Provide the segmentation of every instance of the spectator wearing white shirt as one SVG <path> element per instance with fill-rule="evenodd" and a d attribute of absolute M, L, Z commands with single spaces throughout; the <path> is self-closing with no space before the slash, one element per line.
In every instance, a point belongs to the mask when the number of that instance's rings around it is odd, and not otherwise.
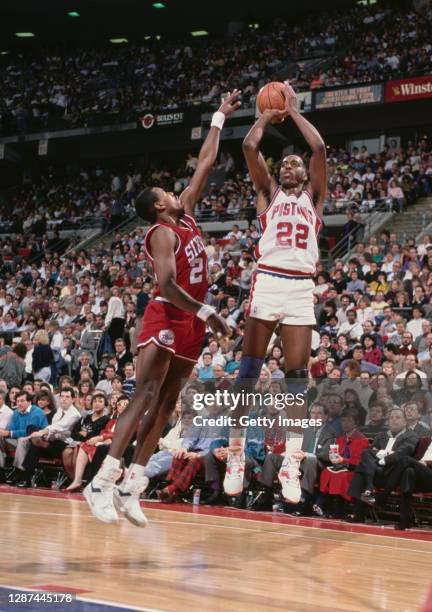
<path fill-rule="evenodd" d="M 355 342 L 359 341 L 363 333 L 363 329 L 361 324 L 357 320 L 356 310 L 347 310 L 347 321 L 341 325 L 338 332 L 338 336 L 342 334 L 347 335 L 351 340 Z"/>
<path fill-rule="evenodd" d="M 105 369 L 104 374 L 105 378 L 97 383 L 96 389 L 102 391 L 109 397 L 112 393 L 112 382 L 116 374 L 115 367 L 109 364 Z"/>
<path fill-rule="evenodd" d="M 51 424 L 44 428 L 30 434 L 29 438 L 31 442 L 23 463 L 25 474 L 24 486 L 30 486 L 32 478 L 40 458 L 42 456 L 50 458 L 57 458 L 61 456 L 66 444 L 65 440 L 70 437 L 74 425 L 78 422 L 81 417 L 80 413 L 74 405 L 75 393 L 72 387 L 65 387 L 61 389 L 60 397 L 59 408 L 54 415 Z"/>
<path fill-rule="evenodd" d="M 125 321 L 125 309 L 122 301 L 119 296 L 120 292 L 118 287 L 114 286 L 111 290 L 111 296 L 108 303 L 108 309 L 105 320 L 105 329 L 107 330 L 111 340 L 112 346 L 114 346 L 115 340 L 123 337 Z"/>
<path fill-rule="evenodd" d="M 423 324 L 427 320 L 423 318 L 424 312 L 422 307 L 417 305 L 418 306 L 413 306 L 412 310 L 412 314 L 413 318 L 408 322 L 406 328 L 412 335 L 414 341 L 423 334 Z"/>

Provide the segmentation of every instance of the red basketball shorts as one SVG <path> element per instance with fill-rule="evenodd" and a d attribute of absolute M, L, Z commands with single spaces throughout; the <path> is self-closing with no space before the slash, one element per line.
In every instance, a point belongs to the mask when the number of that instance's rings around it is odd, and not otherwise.
<path fill-rule="evenodd" d="M 206 323 L 191 314 L 183 311 L 169 303 L 156 300 L 152 300 L 146 308 L 143 319 L 142 331 L 137 341 L 137 349 L 141 348 L 151 343 L 180 357 L 196 362 L 202 350 L 205 334 Z"/>

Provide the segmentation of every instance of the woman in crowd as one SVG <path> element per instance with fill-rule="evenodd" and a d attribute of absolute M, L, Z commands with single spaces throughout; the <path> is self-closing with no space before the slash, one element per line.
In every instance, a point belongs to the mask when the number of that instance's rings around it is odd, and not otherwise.
<path fill-rule="evenodd" d="M 33 339 L 34 348 L 33 353 L 32 364 L 34 377 L 42 380 L 49 383 L 51 376 L 51 367 L 54 363 L 54 356 L 50 344 L 48 333 L 41 329 L 38 330 Z"/>
<path fill-rule="evenodd" d="M 66 491 L 75 491 L 81 488 L 85 470 L 89 462 L 92 462 L 99 446 L 103 446 L 101 454 L 103 454 L 102 461 L 98 461 L 98 465 L 92 473 L 96 473 L 109 449 L 117 420 L 119 416 L 126 408 L 129 400 L 126 396 L 121 396 L 117 402 L 115 411 L 110 419 L 105 418 L 104 424 L 98 433 L 92 435 L 86 440 L 81 442 L 77 448 L 77 452 L 71 484 L 66 489 Z M 103 412 L 108 406 L 108 399 L 101 393 L 96 393 L 92 402 L 93 406 L 102 407 Z M 102 452 L 107 450 L 105 454 Z"/>
<path fill-rule="evenodd" d="M 352 478 L 352 474 L 355 467 L 360 461 L 361 456 L 364 450 L 368 449 L 369 444 L 367 439 L 358 429 L 359 425 L 358 416 L 355 410 L 346 407 L 341 416 L 342 435 L 337 438 L 336 443 L 339 449 L 335 452 L 330 452 L 329 458 L 331 466 L 327 467 L 321 472 L 320 481 L 320 492 L 326 496 L 325 507 L 330 509 L 329 514 L 333 516 L 340 516 L 344 514 L 344 508 L 347 502 L 351 501 L 351 497 L 348 493 L 348 489 Z"/>
<path fill-rule="evenodd" d="M 72 430 L 70 438 L 66 440 L 67 445 L 62 454 L 63 463 L 68 476 L 73 480 L 80 443 L 97 436 L 108 422 L 109 418 L 105 413 L 107 406 L 107 400 L 104 394 L 99 392 L 93 395 L 91 405 L 91 412 L 82 417 L 76 424 Z"/>

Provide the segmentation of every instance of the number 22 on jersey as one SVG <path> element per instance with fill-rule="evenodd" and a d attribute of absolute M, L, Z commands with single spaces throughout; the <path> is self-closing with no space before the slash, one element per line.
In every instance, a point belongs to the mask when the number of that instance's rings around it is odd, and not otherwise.
<path fill-rule="evenodd" d="M 276 245 L 283 248 L 289 248 L 294 246 L 301 249 L 307 249 L 307 245 L 309 232 L 309 227 L 304 224 L 295 224 L 295 228 L 291 222 L 279 222 L 276 227 L 277 231 L 276 236 Z"/>

